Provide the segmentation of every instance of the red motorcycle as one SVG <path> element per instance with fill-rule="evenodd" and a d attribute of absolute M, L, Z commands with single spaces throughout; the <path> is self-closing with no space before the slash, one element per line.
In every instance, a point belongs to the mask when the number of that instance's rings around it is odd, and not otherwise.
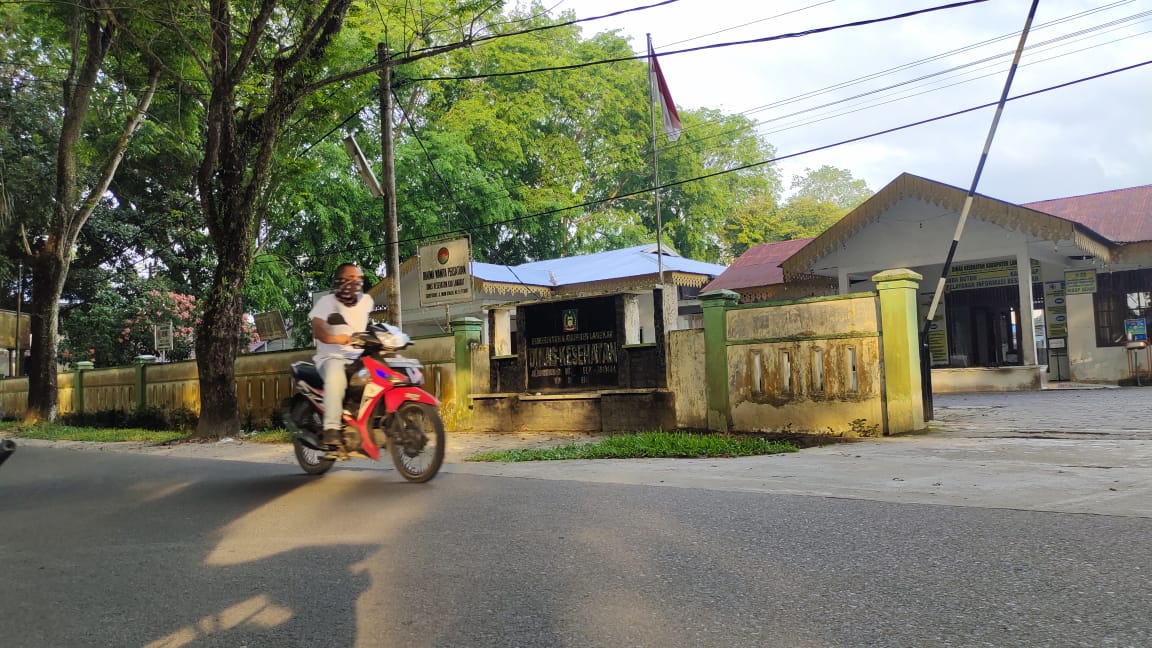
<path fill-rule="evenodd" d="M 347 366 L 348 383 L 342 416 L 344 445 L 348 456 L 360 455 L 379 461 L 381 448 L 387 449 L 397 470 L 405 478 L 414 482 L 426 482 L 434 477 L 442 465 L 445 451 L 445 429 L 438 411 L 440 401 L 420 387 L 424 382 L 422 369 L 418 360 L 402 356 L 397 352 L 412 344 L 411 339 L 396 327 L 381 323 L 370 323 L 366 331 L 353 333 L 351 345 L 362 349 L 361 356 Z M 318 475 L 327 472 L 340 457 L 326 448 L 321 441 L 323 430 L 323 380 L 313 363 L 294 362 L 291 367 L 296 393 L 287 403 L 283 421 L 292 433 L 296 458 L 301 468 L 308 474 Z M 347 324 L 342 316 L 336 312 L 327 318 L 330 325 Z"/>

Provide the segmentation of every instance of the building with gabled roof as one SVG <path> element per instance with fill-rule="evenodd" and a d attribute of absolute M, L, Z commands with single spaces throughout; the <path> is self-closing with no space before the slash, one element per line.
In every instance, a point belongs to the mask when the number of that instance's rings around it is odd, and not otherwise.
<path fill-rule="evenodd" d="M 654 326 L 652 289 L 659 284 L 661 265 L 667 290 L 675 289 L 677 300 L 664 300 L 666 307 L 665 322 L 676 322 L 668 329 L 700 327 L 702 323 L 697 295 L 703 286 L 725 270 L 725 266 L 685 258 L 666 244 L 661 246 L 663 254 L 658 258 L 658 246 L 654 243 L 596 253 L 510 265 L 501 265 L 475 261 L 470 264 L 473 299 L 468 302 L 421 308 L 419 297 L 419 257 L 413 256 L 402 263 L 400 269 L 402 327 L 411 335 L 428 335 L 447 332 L 451 321 L 463 317 L 477 317 L 485 322 L 484 340 L 491 340 L 491 329 L 515 326 L 513 315 L 517 303 L 612 293 L 635 293 L 638 310 L 636 334 L 640 342 L 652 342 Z M 380 283 L 368 291 L 378 303 L 385 302 L 384 284 Z"/>
<path fill-rule="evenodd" d="M 730 290 L 739 294 L 743 302 L 752 302 L 802 298 L 820 295 L 835 294 L 835 282 L 827 278 L 817 277 L 785 283 L 781 266 L 783 262 L 813 240 L 813 237 L 803 238 L 763 243 L 752 246 L 742 254 L 719 276 L 704 287 L 701 292 L 716 290 Z"/>
<path fill-rule="evenodd" d="M 1046 380 L 1116 382 L 1129 378 L 1133 361 L 1147 373 L 1152 356 L 1140 343 L 1152 314 L 1152 185 L 1017 205 L 980 194 L 974 196 L 934 320 L 926 326 L 931 358 L 933 391 L 1037 388 Z M 775 262 L 787 249 L 781 246 L 753 251 L 749 262 L 738 259 L 706 289 L 727 288 L 752 298 L 795 298 L 814 289 L 813 281 L 825 280 L 830 295 L 873 290 L 872 275 L 890 268 L 910 268 L 921 274 L 920 318 L 925 321 L 968 193 L 963 189 L 904 173 L 822 233 Z"/>

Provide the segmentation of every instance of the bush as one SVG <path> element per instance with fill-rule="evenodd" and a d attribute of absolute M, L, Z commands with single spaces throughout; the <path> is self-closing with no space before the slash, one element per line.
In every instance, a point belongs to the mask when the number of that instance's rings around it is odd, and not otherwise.
<path fill-rule="evenodd" d="M 196 427 L 198 418 L 196 414 L 185 408 L 168 411 L 157 407 L 149 407 L 129 412 L 120 410 L 103 410 L 95 412 L 73 413 L 60 416 L 62 424 L 79 427 L 112 428 L 135 428 L 160 431 L 190 431 Z"/>

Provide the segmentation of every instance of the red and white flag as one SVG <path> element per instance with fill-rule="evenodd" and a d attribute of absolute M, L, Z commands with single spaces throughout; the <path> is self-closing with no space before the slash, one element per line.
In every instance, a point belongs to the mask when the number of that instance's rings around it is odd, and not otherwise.
<path fill-rule="evenodd" d="M 675 142 L 680 136 L 682 129 L 681 122 L 658 62 L 649 37 L 648 42 L 648 52 L 650 68 L 650 82 L 660 106 L 664 130 L 669 141 Z"/>

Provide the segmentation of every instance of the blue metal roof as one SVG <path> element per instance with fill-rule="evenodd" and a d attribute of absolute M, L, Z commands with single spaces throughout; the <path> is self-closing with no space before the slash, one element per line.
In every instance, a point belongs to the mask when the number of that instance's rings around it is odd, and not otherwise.
<path fill-rule="evenodd" d="M 506 266 L 473 261 L 472 270 L 474 276 L 488 282 L 515 283 L 543 286 L 558 286 L 650 275 L 658 272 L 657 246 L 652 243 L 622 249 L 556 259 L 536 261 L 513 266 Z M 727 266 L 698 261 L 682 257 L 666 245 L 663 250 L 663 267 L 665 271 L 704 275 L 715 277 L 723 272 Z"/>

